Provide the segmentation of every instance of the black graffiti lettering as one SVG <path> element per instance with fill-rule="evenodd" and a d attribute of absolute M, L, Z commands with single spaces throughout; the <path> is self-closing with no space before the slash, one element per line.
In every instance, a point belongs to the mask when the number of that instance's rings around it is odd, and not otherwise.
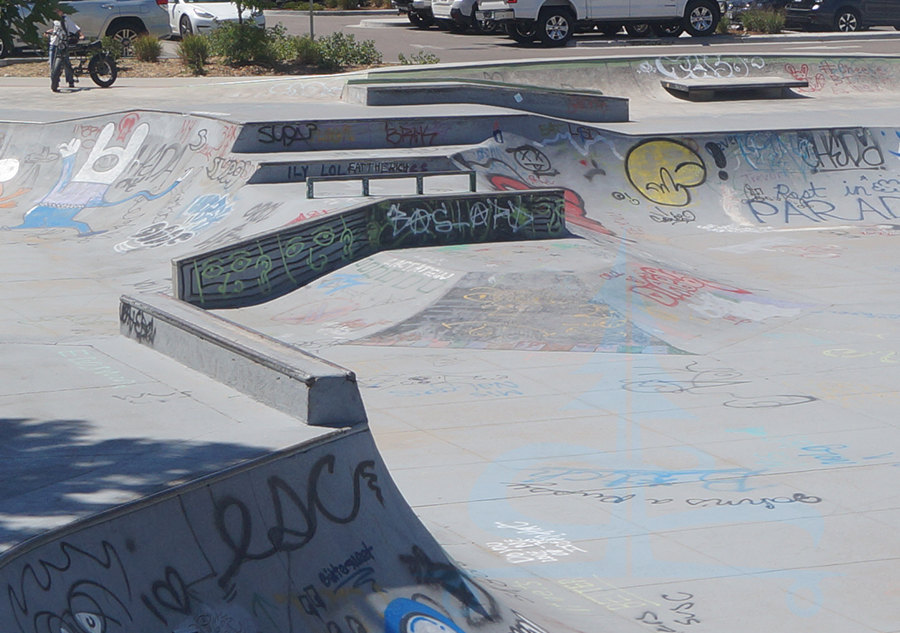
<path fill-rule="evenodd" d="M 129 193 L 143 183 L 166 178 L 174 173 L 187 148 L 179 144 L 175 143 L 152 148 L 146 145 L 142 146 L 124 173 L 121 179 L 116 183 L 115 187 Z"/>
<path fill-rule="evenodd" d="M 159 604 L 165 608 L 175 612 L 187 615 L 191 612 L 191 598 L 183 580 L 178 571 L 171 567 L 167 566 L 164 571 L 165 579 L 155 581 L 150 588 L 153 596 Z"/>
<path fill-rule="evenodd" d="M 119 314 L 120 324 L 128 331 L 128 335 L 134 337 L 139 343 L 147 342 L 151 344 L 155 342 L 156 332 L 155 321 L 153 317 L 141 310 L 125 303 L 120 303 L 120 309 Z"/>
<path fill-rule="evenodd" d="M 446 591 L 468 610 L 477 614 L 487 621 L 496 621 L 499 616 L 499 611 L 495 600 L 476 583 L 466 576 L 455 566 L 447 562 L 434 562 L 419 546 L 413 546 L 411 553 L 407 555 L 400 555 L 399 559 L 407 568 L 418 584 L 438 586 Z M 476 592 L 480 593 L 483 598 L 476 597 Z"/>
<path fill-rule="evenodd" d="M 884 164 L 884 155 L 869 130 L 861 128 L 852 129 L 839 129 L 798 132 L 799 136 L 817 160 L 816 167 L 817 171 L 839 171 L 849 169 L 880 169 Z"/>
<path fill-rule="evenodd" d="M 118 622 L 124 625 L 125 621 L 133 621 L 133 617 L 122 599 L 98 581 L 83 578 L 90 566 L 97 571 L 108 572 L 110 586 L 117 586 L 125 596 L 131 593 L 131 585 L 122 560 L 114 546 L 104 539 L 100 543 L 101 554 L 94 554 L 63 540 L 57 545 L 62 558 L 55 560 L 40 557 L 35 564 L 28 563 L 23 566 L 16 585 L 7 584 L 8 599 L 19 631 L 33 630 L 29 624 L 42 623 L 72 630 L 81 630 L 70 623 L 72 615 L 77 612 L 84 614 L 82 618 L 97 622 Z M 52 596 L 67 596 L 64 605 L 58 605 L 54 599 L 51 605 L 42 601 Z M 69 573 L 79 575 L 74 579 L 68 578 Z"/>
<path fill-rule="evenodd" d="M 429 125 L 425 123 L 413 124 L 404 124 L 392 122 L 385 122 L 385 141 L 394 146 L 412 147 L 429 146 L 433 145 L 440 132 L 431 129 Z"/>
<path fill-rule="evenodd" d="M 239 181 L 250 177 L 253 171 L 253 163 L 245 160 L 238 160 L 231 158 L 226 159 L 218 156 L 213 158 L 212 165 L 207 167 L 207 175 L 210 179 L 225 185 L 226 189 L 227 188 Z"/>
<path fill-rule="evenodd" d="M 327 611 L 327 606 L 314 586 L 310 585 L 303 589 L 303 592 L 297 595 L 298 601 L 306 614 L 322 619 L 322 612 Z"/>
<path fill-rule="evenodd" d="M 363 481 L 382 506 L 384 502 L 377 475 L 370 470 L 375 466 L 372 460 L 361 461 L 355 469 L 352 479 L 353 490 L 351 507 L 343 513 L 333 512 L 320 497 L 319 486 L 324 470 L 333 475 L 336 459 L 334 455 L 327 455 L 318 460 L 308 475 L 305 500 L 284 480 L 276 476 L 270 477 L 267 482 L 274 515 L 274 525 L 267 530 L 266 537 L 271 547 L 255 552 L 250 551 L 253 528 L 253 523 L 250 511 L 244 502 L 231 496 L 223 497 L 217 501 L 215 509 L 215 524 L 221 538 L 232 554 L 232 561 L 217 582 L 224 589 L 229 586 L 245 562 L 265 560 L 279 553 L 295 551 L 306 546 L 316 533 L 320 516 L 335 524 L 348 524 L 355 520 L 361 508 Z M 291 517 L 287 517 L 287 510 L 291 510 Z"/>
<path fill-rule="evenodd" d="M 514 624 L 510 626 L 509 633 L 549 633 L 543 628 L 538 625 L 521 614 L 513 610 L 512 612 L 516 620 Z"/>
<path fill-rule="evenodd" d="M 650 213 L 650 218 L 654 221 L 660 223 L 669 223 L 673 224 L 682 223 L 690 223 L 696 220 L 696 216 L 692 211 L 688 210 L 680 212 L 660 209 L 659 207 L 655 207 L 655 211 Z"/>
<path fill-rule="evenodd" d="M 291 147 L 294 143 L 308 141 L 312 138 L 313 134 L 319 127 L 313 123 L 287 123 L 283 124 L 273 124 L 261 126 L 258 131 L 258 139 L 261 144 L 269 144 L 278 143 L 285 147 Z"/>
<path fill-rule="evenodd" d="M 550 159 L 540 150 L 530 145 L 524 145 L 514 148 L 506 149 L 506 152 L 512 154 L 517 164 L 524 169 L 538 176 L 554 176 L 559 174 L 559 170 L 554 170 Z"/>
<path fill-rule="evenodd" d="M 688 499 L 685 501 L 688 505 L 701 507 L 716 506 L 738 506 L 743 505 L 760 506 L 770 510 L 774 510 L 777 504 L 786 504 L 797 503 L 814 504 L 819 503 L 823 500 L 818 497 L 810 496 L 800 493 L 796 493 L 791 497 L 784 497 L 762 498 L 756 499 L 744 498 L 737 500 L 731 500 L 718 498 L 698 499 Z"/>

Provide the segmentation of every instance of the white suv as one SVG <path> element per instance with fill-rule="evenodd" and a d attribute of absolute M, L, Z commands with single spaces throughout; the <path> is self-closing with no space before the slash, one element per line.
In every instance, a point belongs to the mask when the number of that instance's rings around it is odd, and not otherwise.
<path fill-rule="evenodd" d="M 505 24 L 510 37 L 521 43 L 528 43 L 538 40 L 545 46 L 564 46 L 575 32 L 576 27 L 589 29 L 595 26 L 604 31 L 613 27 L 617 29 L 624 25 L 651 25 L 656 33 L 677 32 L 682 28 L 693 36 L 709 36 L 715 32 L 721 17 L 720 9 L 716 0 L 483 0 L 475 16 L 480 20 L 490 19 Z"/>
<path fill-rule="evenodd" d="M 478 21 L 474 15 L 479 9 L 478 0 L 432 0 L 432 7 L 434 18 L 446 25 L 450 31 L 460 33 L 470 29 L 476 33 L 492 33 L 495 29 L 495 23 L 490 20 Z"/>

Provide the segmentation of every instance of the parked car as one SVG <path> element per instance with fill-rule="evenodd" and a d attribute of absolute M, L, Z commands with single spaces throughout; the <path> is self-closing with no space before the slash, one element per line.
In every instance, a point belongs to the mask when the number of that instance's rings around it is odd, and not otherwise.
<path fill-rule="evenodd" d="M 138 36 L 148 34 L 158 37 L 164 37 L 171 34 L 166 11 L 166 0 L 74 0 L 63 3 L 75 10 L 70 17 L 81 29 L 86 39 L 95 40 L 108 35 L 121 43 L 125 55 L 131 55 L 131 43 Z M 1 57 L 14 50 L 27 46 L 20 38 L 14 37 L 11 41 L 0 43 Z M 50 25 L 44 25 L 38 29 L 42 34 Z"/>
<path fill-rule="evenodd" d="M 506 25 L 507 31 L 511 38 L 521 43 L 529 43 L 537 40 L 545 46 L 562 46 L 567 43 L 577 28 L 596 27 L 603 30 L 611 25 L 631 25 L 630 34 L 639 25 L 646 25 L 658 35 L 674 35 L 681 27 L 692 36 L 708 36 L 714 34 L 721 18 L 720 6 L 716 0 L 576 0 L 572 2 L 560 0 L 483 0 L 476 14 L 477 19 L 491 19 Z"/>
<path fill-rule="evenodd" d="M 227 22 L 238 22 L 238 16 L 237 5 L 230 0 L 170 0 L 168 4 L 169 24 L 172 32 L 181 36 L 207 33 Z M 245 8 L 241 16 L 243 21 L 254 23 L 265 28 L 265 18 L 262 10 Z"/>
<path fill-rule="evenodd" d="M 406 14 L 411 24 L 420 28 L 430 28 L 435 22 L 432 11 L 431 0 L 392 0 L 392 7 L 402 14 Z"/>
<path fill-rule="evenodd" d="M 500 27 L 494 20 L 478 20 L 475 15 L 478 8 L 478 0 L 432 0 L 432 11 L 435 19 L 446 25 L 448 29 L 454 32 L 464 32 L 470 29 L 476 33 L 493 33 Z"/>
<path fill-rule="evenodd" d="M 819 29 L 828 29 L 845 32 L 856 31 L 873 26 L 892 26 L 900 31 L 900 0 L 794 0 L 787 4 L 785 27 L 808 30 Z"/>

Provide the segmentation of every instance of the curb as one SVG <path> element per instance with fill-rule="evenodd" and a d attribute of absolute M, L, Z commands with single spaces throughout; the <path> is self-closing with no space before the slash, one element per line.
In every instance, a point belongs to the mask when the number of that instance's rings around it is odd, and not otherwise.
<path fill-rule="evenodd" d="M 313 16 L 337 16 L 360 15 L 397 15 L 399 12 L 395 9 L 373 9 L 371 10 L 355 10 L 313 11 Z M 266 10 L 264 14 L 273 16 L 299 14 L 302 15 L 308 15 L 310 11 L 299 9 L 294 10 L 286 9 L 274 9 L 272 10 Z"/>

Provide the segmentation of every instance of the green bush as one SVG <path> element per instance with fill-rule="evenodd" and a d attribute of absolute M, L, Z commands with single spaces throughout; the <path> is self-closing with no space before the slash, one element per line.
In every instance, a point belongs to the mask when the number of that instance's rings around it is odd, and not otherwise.
<path fill-rule="evenodd" d="M 286 2 L 282 7 L 283 9 L 305 11 L 309 11 L 309 2 Z M 322 11 L 326 9 L 325 5 L 313 1 L 313 11 Z"/>
<path fill-rule="evenodd" d="M 761 9 L 749 9 L 741 14 L 741 22 L 745 30 L 770 34 L 775 34 L 780 33 L 784 26 L 785 22 L 785 10 Z"/>
<path fill-rule="evenodd" d="M 722 16 L 718 24 L 717 23 L 716 33 L 721 35 L 725 35 L 730 33 L 730 29 L 731 23 L 730 19 L 723 14 Z"/>
<path fill-rule="evenodd" d="M 133 40 L 132 45 L 134 55 L 138 61 L 145 62 L 158 62 L 162 49 L 161 43 L 157 38 L 150 35 L 143 35 Z"/>
<path fill-rule="evenodd" d="M 120 59 L 124 53 L 124 48 L 121 42 L 115 39 L 111 36 L 105 36 L 101 38 L 102 50 L 112 56 L 116 60 Z"/>
<path fill-rule="evenodd" d="M 190 34 L 183 37 L 178 47 L 177 51 L 182 63 L 188 67 L 195 75 L 200 75 L 205 74 L 205 64 L 209 57 L 210 53 L 209 43 L 206 37 L 194 34 Z"/>
<path fill-rule="evenodd" d="M 423 51 L 419 51 L 407 57 L 402 53 L 398 53 L 398 59 L 401 64 L 406 65 L 433 64 L 440 63 L 440 58 L 432 53 Z"/>
<path fill-rule="evenodd" d="M 272 38 L 266 29 L 253 23 L 246 23 L 227 22 L 209 34 L 210 48 L 213 55 L 220 56 L 225 64 L 236 66 L 250 64 L 272 65 L 277 59 L 277 54 L 272 45 Z"/>
<path fill-rule="evenodd" d="M 294 46 L 293 56 L 290 59 L 306 65 L 314 66 L 318 66 L 320 62 L 320 57 L 318 43 L 308 35 L 295 38 L 293 42 Z"/>
<path fill-rule="evenodd" d="M 333 71 L 338 71 L 351 66 L 378 64 L 382 62 L 382 54 L 375 48 L 374 41 L 370 40 L 358 42 L 353 35 L 346 35 L 341 32 L 335 32 L 316 41 L 319 57 L 318 66 L 324 70 Z"/>

